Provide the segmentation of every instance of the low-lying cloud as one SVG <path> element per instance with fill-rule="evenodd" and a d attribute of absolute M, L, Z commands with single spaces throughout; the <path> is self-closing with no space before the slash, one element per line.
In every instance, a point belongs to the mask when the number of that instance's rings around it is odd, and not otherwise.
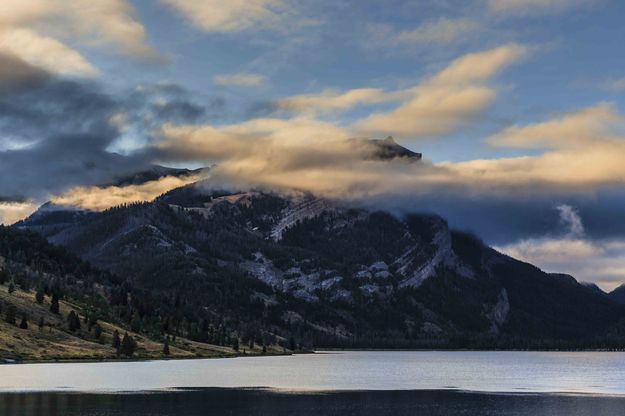
<path fill-rule="evenodd" d="M 575 209 L 568 205 L 560 205 L 555 208 L 559 211 L 561 228 L 560 234 L 526 239 L 496 248 L 513 257 L 536 265 L 546 271 L 569 274 L 581 281 L 596 283 L 605 290 L 611 290 L 620 285 L 625 277 L 625 240 L 619 239 L 594 240 L 585 235 L 582 219 Z"/>
<path fill-rule="evenodd" d="M 4 202 L 0 201 L 0 225 L 4 224 L 9 225 L 14 223 L 26 217 L 35 211 L 38 205 L 34 203 L 30 202 Z"/>
<path fill-rule="evenodd" d="M 189 175 L 180 177 L 172 176 L 168 176 L 141 184 L 124 186 L 110 186 L 100 187 L 96 186 L 84 187 L 75 187 L 57 196 L 51 197 L 51 202 L 58 205 L 75 207 L 93 211 L 102 211 L 115 206 L 136 202 L 149 201 L 173 189 L 196 182 L 202 178 L 198 175 Z"/>

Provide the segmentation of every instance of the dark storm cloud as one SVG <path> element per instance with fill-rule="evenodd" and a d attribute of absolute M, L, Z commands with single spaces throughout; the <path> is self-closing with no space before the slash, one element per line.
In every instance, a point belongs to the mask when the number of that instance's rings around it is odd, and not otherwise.
<path fill-rule="evenodd" d="M 147 162 L 140 157 L 121 156 L 106 151 L 107 145 L 117 138 L 117 131 L 104 124 L 94 124 L 94 131 L 75 134 L 66 134 L 49 137 L 28 148 L 0 152 L 0 187 L 2 194 L 18 196 L 22 198 L 43 198 L 52 193 L 60 192 L 72 186 L 104 183 L 120 175 L 127 174 L 147 167 Z"/>
<path fill-rule="evenodd" d="M 126 158 L 111 153 L 106 150 L 119 136 L 119 131 L 108 121 L 119 106 L 119 101 L 101 92 L 98 86 L 91 82 L 80 82 L 56 78 L 24 62 L 13 59 L 13 67 L 22 71 L 23 81 L 19 84 L 19 88 L 5 89 L 0 96 L 0 128 L 6 150 L 0 152 L 0 195 L 15 200 L 43 197 L 50 193 L 58 192 L 75 185 L 97 183 L 141 165 L 141 161 L 136 158 Z"/>
<path fill-rule="evenodd" d="M 43 83 L 50 77 L 47 72 L 38 68 L 31 66 L 20 58 L 12 54 L 0 52 L 0 95 L 14 92 L 34 87 Z"/>
<path fill-rule="evenodd" d="M 5 95 L 0 98 L 0 127 L 4 135 L 9 137 L 16 142 L 46 141 L 48 136 L 56 136 L 66 134 L 90 133 L 102 127 L 113 113 L 118 105 L 112 98 L 102 93 L 92 84 L 72 81 L 51 79 L 41 85 L 14 93 Z"/>
<path fill-rule="evenodd" d="M 0 196 L 4 202 L 46 198 L 51 195 L 79 185 L 95 185 L 109 183 L 116 178 L 145 169 L 150 165 L 150 160 L 140 152 L 130 156 L 122 156 L 109 150 L 121 136 L 128 123 L 138 132 L 145 134 L 164 122 L 191 122 L 203 120 L 213 103 L 204 106 L 192 101 L 188 92 L 175 84 L 148 86 L 128 94 L 106 94 L 97 83 L 92 81 L 77 81 L 53 77 L 45 72 L 11 56 L 0 55 Z M 119 115 L 127 121 L 120 124 L 112 121 Z"/>
<path fill-rule="evenodd" d="M 590 195 L 548 196 L 529 198 L 516 198 L 486 197 L 476 198 L 468 197 L 461 192 L 455 194 L 433 194 L 416 197 L 409 196 L 377 198 L 372 202 L 376 207 L 390 210 L 400 214 L 411 212 L 435 213 L 445 218 L 453 228 L 471 232 L 493 245 L 503 245 L 520 240 L 542 236 L 557 236 L 561 231 L 560 217 L 555 207 L 565 204 L 575 208 L 584 223 L 586 238 L 593 240 L 601 240 L 621 237 L 625 232 L 625 190 L 614 188 L 599 191 Z"/>
<path fill-rule="evenodd" d="M 17 196 L 14 196 L 0 195 L 0 204 L 3 203 L 22 203 L 26 201 L 22 198 Z"/>
<path fill-rule="evenodd" d="M 198 99 L 189 91 L 180 85 L 171 83 L 155 83 L 157 84 L 140 85 L 128 94 L 123 104 L 127 114 L 133 122 L 142 124 L 146 127 L 154 128 L 165 122 L 185 124 L 205 121 L 223 115 L 226 106 L 224 99 L 219 97 Z"/>
<path fill-rule="evenodd" d="M 206 114 L 206 110 L 203 106 L 183 100 L 174 100 L 176 101 L 171 101 L 158 105 L 152 106 L 155 113 L 160 120 L 191 122 L 197 121 Z"/>

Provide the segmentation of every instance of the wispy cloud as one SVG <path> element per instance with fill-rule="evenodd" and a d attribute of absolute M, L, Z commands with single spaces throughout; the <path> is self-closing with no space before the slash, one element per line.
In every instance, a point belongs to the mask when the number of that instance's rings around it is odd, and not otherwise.
<path fill-rule="evenodd" d="M 540 237 L 522 240 L 505 246 L 497 247 L 497 249 L 513 257 L 536 265 L 549 272 L 565 273 L 572 275 L 581 281 L 592 282 L 598 284 L 606 290 L 611 290 L 625 281 L 625 240 L 604 240 L 595 241 L 585 237 L 582 219 L 574 208 L 568 205 L 560 205 L 555 208 L 559 211 L 561 227 L 560 235 Z"/>
<path fill-rule="evenodd" d="M 531 15 L 562 12 L 580 6 L 592 4 L 593 0 L 489 0 L 488 4 L 491 10 L 499 13 L 512 14 L 524 14 Z"/>
<path fill-rule="evenodd" d="M 609 90 L 615 92 L 621 92 L 625 91 L 625 77 L 621 78 L 613 79 L 607 81 L 604 83 L 604 87 Z"/>
<path fill-rule="evenodd" d="M 488 84 L 492 77 L 511 64 L 518 61 L 529 52 L 524 46 L 511 44 L 483 52 L 468 54 L 454 61 L 440 72 L 411 89 L 407 99 L 398 107 L 386 113 L 375 113 L 357 123 L 356 129 L 366 134 L 375 135 L 384 135 L 390 132 L 401 137 L 412 138 L 429 137 L 448 133 L 478 117 L 496 96 L 496 88 Z"/>
<path fill-rule="evenodd" d="M 328 112 L 345 111 L 350 110 L 357 106 L 364 105 L 369 105 L 395 101 L 399 101 L 410 93 L 400 91 L 394 92 L 395 91 L 388 92 L 378 88 L 359 88 L 345 91 L 329 90 L 325 90 L 319 93 L 307 94 L 293 96 L 278 100 L 275 104 L 277 108 L 285 110 L 304 112 Z"/>
<path fill-rule="evenodd" d="M 189 0 L 161 0 L 163 4 L 167 5 L 187 20 L 196 28 L 203 31 L 220 33 L 237 32 L 253 29 L 277 27 L 282 19 L 286 6 L 284 0 L 205 0 L 201 1 Z"/>
<path fill-rule="evenodd" d="M 75 76 L 85 76 L 89 77 L 97 75 L 100 72 L 90 64 L 81 54 L 59 41 L 53 38 L 40 35 L 35 32 L 28 29 L 7 29 L 5 30 L 0 30 L 0 50 L 15 54 L 26 61 L 34 65 L 56 74 Z"/>
<path fill-rule="evenodd" d="M 585 192 L 596 187 L 624 184 L 625 137 L 619 134 L 624 118 L 612 105 L 601 104 L 533 124 L 509 127 L 490 137 L 489 143 L 505 147 L 541 149 L 542 153 L 536 155 L 433 164 L 425 162 L 416 165 L 378 164 L 361 160 L 348 139 L 364 131 L 382 136 L 398 133 L 408 139 L 444 136 L 476 117 L 493 99 L 497 90 L 487 83 L 493 76 L 525 54 L 527 49 L 516 45 L 508 45 L 488 51 L 463 56 L 407 91 L 386 91 L 378 89 L 360 89 L 292 97 L 279 102 L 283 107 L 300 109 L 292 118 L 262 118 L 225 126 L 164 125 L 154 149 L 163 160 L 188 161 L 212 161 L 220 163 L 214 173 L 227 181 L 303 188 L 314 192 L 338 195 L 393 192 L 412 193 L 452 192 L 459 189 L 468 194 L 515 198 L 521 196 Z M 328 112 L 344 111 L 355 106 L 398 99 L 398 107 L 390 112 L 375 112 L 349 126 L 318 118 Z"/>
<path fill-rule="evenodd" d="M 614 106 L 610 104 L 602 103 L 598 105 L 563 114 L 550 120 L 523 126 L 511 126 L 487 138 L 487 143 L 499 147 L 551 149 L 573 148 L 590 145 L 597 142 L 605 142 L 618 135 L 625 133 L 625 122 Z"/>
<path fill-rule="evenodd" d="M 34 47 L 39 53 L 47 55 L 39 57 L 38 61 L 51 63 L 55 56 L 63 59 L 81 67 L 83 71 L 88 68 L 86 62 L 81 62 L 77 51 L 70 52 L 70 47 L 61 41 L 106 48 L 112 52 L 120 52 L 135 59 L 154 61 L 163 59 L 146 41 L 147 36 L 144 26 L 135 16 L 133 7 L 125 0 L 77 0 L 73 1 L 55 0 L 3 0 L 0 24 L 1 28 L 29 30 L 29 33 L 20 32 L 4 35 L 19 43 L 16 48 L 26 47 L 26 54 L 21 57 L 35 56 Z"/>
<path fill-rule="evenodd" d="M 477 33 L 481 29 L 481 25 L 476 21 L 468 18 L 450 19 L 443 17 L 433 21 L 427 22 L 412 30 L 401 31 L 396 37 L 396 41 L 403 43 L 432 44 L 447 44 L 466 39 L 467 36 Z"/>
<path fill-rule="evenodd" d="M 212 78 L 215 84 L 223 86 L 231 86 L 250 87 L 254 87 L 262 85 L 265 81 L 265 77 L 261 75 L 257 74 L 247 73 L 237 73 L 233 74 L 227 74 L 217 75 Z"/>

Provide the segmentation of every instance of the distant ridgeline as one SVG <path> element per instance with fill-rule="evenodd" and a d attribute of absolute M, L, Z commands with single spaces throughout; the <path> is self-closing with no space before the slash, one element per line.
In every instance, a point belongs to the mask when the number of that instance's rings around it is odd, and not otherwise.
<path fill-rule="evenodd" d="M 490 249 L 474 236 L 451 230 L 442 218 L 431 215 L 408 215 L 400 218 L 385 212 L 354 208 L 303 193 L 287 197 L 265 192 L 200 191 L 197 186 L 187 186 L 168 192 L 152 202 L 120 206 L 100 213 L 69 211 L 49 205 L 12 229 L 0 229 L 0 254 L 14 264 L 20 264 L 33 273 L 14 274 L 15 284 L 28 289 L 41 285 L 59 287 L 65 298 L 96 309 L 115 324 L 160 341 L 176 335 L 197 342 L 233 347 L 235 342 L 243 347 L 264 345 L 288 349 L 323 347 L 434 348 L 625 348 L 625 307 L 618 298 L 579 283 L 570 276 L 549 274 Z M 45 236 L 53 246 L 26 230 Z M 382 149 L 394 144 L 384 140 Z"/>

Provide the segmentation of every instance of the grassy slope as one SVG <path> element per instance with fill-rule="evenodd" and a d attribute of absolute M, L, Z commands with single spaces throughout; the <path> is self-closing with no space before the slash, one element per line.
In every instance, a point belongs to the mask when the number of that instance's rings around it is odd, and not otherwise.
<path fill-rule="evenodd" d="M 88 332 L 83 320 L 83 315 L 80 307 L 64 301 L 60 301 L 60 314 L 56 315 L 49 311 L 50 301 L 47 295 L 42 305 L 36 304 L 34 291 L 26 292 L 19 290 L 9 294 L 6 285 L 0 285 L 0 302 L 3 306 L 0 316 L 0 358 L 8 358 L 29 361 L 72 360 L 95 360 L 118 359 L 115 349 L 111 345 L 113 331 L 118 330 L 121 336 L 127 331 L 137 341 L 138 347 L 133 359 L 225 357 L 238 355 L 231 348 L 194 342 L 183 338 L 177 338 L 176 342 L 170 344 L 170 356 L 163 355 L 163 344 L 109 323 L 99 321 L 103 331 L 99 341 L 94 338 L 93 334 Z M 81 329 L 72 334 L 68 329 L 66 317 L 73 308 L 81 317 Z M 6 323 L 5 318 L 8 304 L 13 304 L 17 309 L 16 326 Z M 29 329 L 20 329 L 19 324 L 24 311 L 28 316 Z M 250 355 L 260 354 L 262 349 L 258 347 L 245 352 Z M 268 354 L 283 353 L 282 349 L 268 347 Z M 44 329 L 39 329 L 37 323 L 43 315 L 45 323 Z"/>

